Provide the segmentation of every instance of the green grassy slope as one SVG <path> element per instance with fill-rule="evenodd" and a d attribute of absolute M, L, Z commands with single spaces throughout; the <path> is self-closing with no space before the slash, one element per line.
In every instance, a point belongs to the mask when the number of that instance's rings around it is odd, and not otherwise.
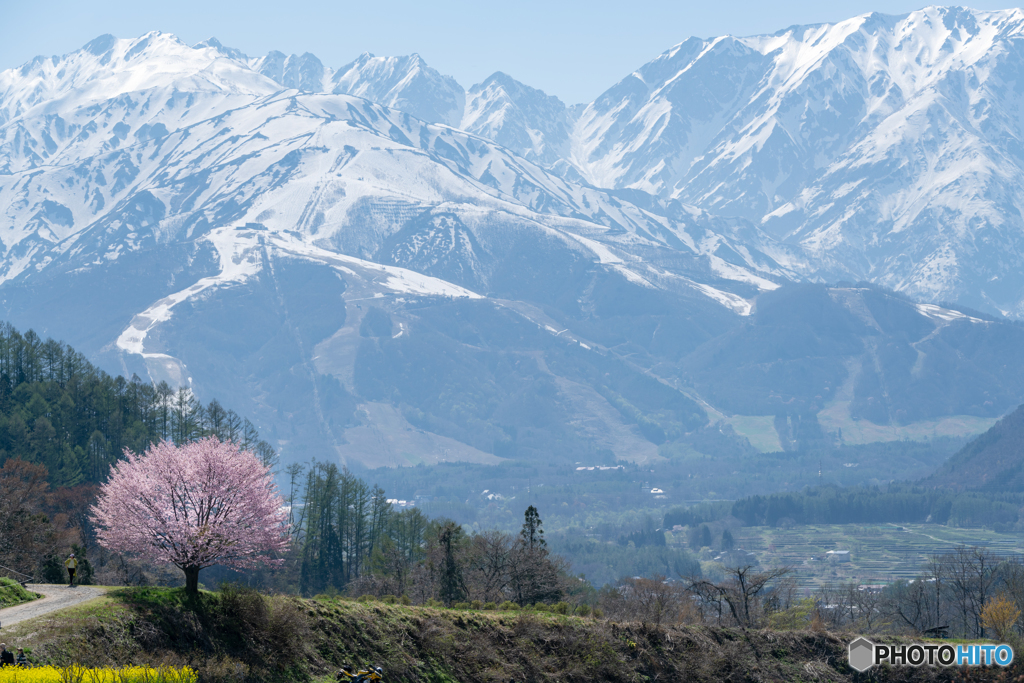
<path fill-rule="evenodd" d="M 388 683 L 403 681 L 428 683 L 533 681 L 629 681 L 639 683 L 654 681 L 862 681 L 846 665 L 846 644 L 851 636 L 820 633 L 753 631 L 700 627 L 661 627 L 639 624 L 622 624 L 542 613 L 461 611 L 330 599 L 265 598 L 245 590 L 203 594 L 198 601 L 188 602 L 178 589 L 120 590 L 52 617 L 26 622 L 4 632 L 8 641 L 31 648 L 35 659 L 57 663 L 77 661 L 87 665 L 126 664 L 192 664 L 204 681 L 328 681 L 342 664 L 382 666 Z M 871 680 L 930 681 L 955 679 L 956 672 L 920 667 L 876 672 Z M 972 670 L 971 680 L 1001 680 L 1002 671 Z"/>
<path fill-rule="evenodd" d="M 41 597 L 40 595 L 29 591 L 13 580 L 5 577 L 0 577 L 0 608 L 9 607 L 31 601 Z"/>

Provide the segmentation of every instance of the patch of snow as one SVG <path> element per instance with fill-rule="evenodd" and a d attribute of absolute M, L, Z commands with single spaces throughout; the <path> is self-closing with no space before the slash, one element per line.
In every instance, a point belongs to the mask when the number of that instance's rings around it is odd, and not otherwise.
<path fill-rule="evenodd" d="M 438 296 L 456 298 L 482 299 L 482 296 L 465 288 L 446 281 L 403 268 L 383 265 L 331 251 L 309 244 L 293 233 L 279 233 L 268 236 L 268 242 L 280 251 L 298 256 L 303 256 L 332 266 L 342 270 L 361 272 L 361 276 L 393 292 L 427 296 Z M 379 292 L 374 296 L 384 296 Z"/>
<path fill-rule="evenodd" d="M 708 256 L 712 270 L 716 274 L 726 279 L 754 285 L 761 291 L 772 291 L 779 288 L 780 285 L 776 283 L 751 273 L 745 269 L 727 262 L 715 255 L 709 254 Z"/>
<path fill-rule="evenodd" d="M 737 295 L 717 289 L 709 285 L 690 281 L 691 286 L 727 308 L 742 316 L 749 316 L 752 310 L 753 303 Z"/>
<path fill-rule="evenodd" d="M 944 322 L 951 322 L 957 320 L 966 320 L 973 323 L 986 323 L 987 321 L 961 313 L 961 312 L 945 308 L 932 304 L 916 304 L 915 307 L 921 314 L 928 318 Z"/>
<path fill-rule="evenodd" d="M 206 238 L 217 250 L 221 271 L 216 275 L 204 278 L 187 288 L 174 293 L 158 301 L 134 317 L 128 327 L 121 333 L 116 341 L 116 347 L 126 352 L 148 358 L 166 357 L 164 354 L 146 354 L 144 347 L 146 335 L 157 325 L 171 319 L 173 308 L 182 302 L 195 297 L 211 288 L 244 281 L 257 273 L 261 264 L 259 240 L 255 233 L 238 231 L 232 228 L 221 228 L 210 233 Z"/>

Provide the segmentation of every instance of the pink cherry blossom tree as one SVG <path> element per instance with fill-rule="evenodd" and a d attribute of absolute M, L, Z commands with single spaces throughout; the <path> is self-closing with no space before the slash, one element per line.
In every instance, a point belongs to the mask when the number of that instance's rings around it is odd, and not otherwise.
<path fill-rule="evenodd" d="M 283 561 L 270 559 L 265 553 L 284 551 L 289 541 L 286 510 L 268 469 L 254 454 L 231 443 L 209 437 L 179 446 L 167 441 L 153 445 L 141 456 L 125 449 L 126 459 L 113 467 L 109 480 L 101 486 L 98 499 L 91 514 L 99 542 L 112 551 L 130 553 L 151 561 L 172 563 L 184 571 L 187 592 L 197 594 L 199 570 L 216 563 L 244 569 L 262 563 L 272 565 Z"/>

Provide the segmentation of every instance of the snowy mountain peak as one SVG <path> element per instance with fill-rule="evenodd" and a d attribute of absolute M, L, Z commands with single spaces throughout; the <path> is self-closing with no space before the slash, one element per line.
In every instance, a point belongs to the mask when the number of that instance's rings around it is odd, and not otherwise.
<path fill-rule="evenodd" d="M 278 51 L 271 51 L 263 58 L 256 60 L 252 63 L 254 70 L 287 88 L 295 89 L 306 92 L 323 92 L 327 84 L 325 80 L 326 71 L 320 60 L 314 55 L 307 52 L 300 56 L 296 55 L 287 56 Z"/>
<path fill-rule="evenodd" d="M 501 71 L 497 71 L 491 75 L 482 82 L 471 87 L 469 92 L 476 93 L 488 88 L 499 88 L 505 92 L 509 98 L 522 97 L 525 93 L 528 96 L 541 96 L 548 97 L 541 91 L 530 87 L 518 81 Z M 553 97 L 551 98 L 557 100 L 558 98 Z"/>
<path fill-rule="evenodd" d="M 904 15 L 868 14 L 837 23 L 790 27 L 769 35 L 686 39 L 635 70 L 586 106 L 567 108 L 561 101 L 498 71 L 467 91 L 414 54 L 387 58 L 366 53 L 335 71 L 311 54 L 250 58 L 212 38 L 189 48 L 172 35 L 155 32 L 130 41 L 103 35 L 64 57 L 40 58 L 0 74 L 0 173 L 16 173 L 120 150 L 197 125 L 260 98 L 316 93 L 317 108 L 341 119 L 349 114 L 336 95 L 350 95 L 387 106 L 389 122 L 397 111 L 428 123 L 441 123 L 496 142 L 510 154 L 537 164 L 546 173 L 538 191 L 516 184 L 524 175 L 494 169 L 434 132 L 427 153 L 440 155 L 454 172 L 469 174 L 490 193 L 508 194 L 532 209 L 548 200 L 552 175 L 579 186 L 604 188 L 661 216 L 685 204 L 759 228 L 751 244 L 771 251 L 773 260 L 807 277 L 874 281 L 931 301 L 955 300 L 977 308 L 1024 316 L 1024 221 L 1024 98 L 1016 86 L 1024 72 L 1024 11 L 930 7 Z M 57 235 L 79 219 L 79 209 L 64 213 L 51 195 L 39 196 L 31 220 Z M 581 213 L 614 230 L 624 229 L 621 218 L 569 202 Z M 90 201 L 97 206 L 119 195 L 97 186 Z M 254 123 L 222 134 L 246 135 L 260 127 Z"/>
<path fill-rule="evenodd" d="M 569 150 L 569 137 L 572 126 L 572 115 L 561 100 L 517 81 L 503 72 L 496 72 L 468 91 L 466 107 L 460 126 L 464 130 L 492 139 L 519 155 L 546 165 L 553 165 L 565 158 Z"/>
<path fill-rule="evenodd" d="M 443 75 L 427 65 L 418 54 L 398 57 L 376 57 L 369 53 L 364 53 L 351 63 L 342 67 L 335 72 L 331 80 L 331 92 L 358 96 L 410 114 L 428 122 L 457 126 L 460 122 L 465 104 L 465 91 L 452 77 Z"/>
<path fill-rule="evenodd" d="M 214 36 L 193 46 L 196 50 L 208 47 L 212 47 L 225 56 L 234 59 L 241 61 L 248 61 L 248 56 L 238 49 L 225 46 Z"/>
<path fill-rule="evenodd" d="M 137 39 L 118 39 L 108 35 L 97 38 L 78 50 L 61 57 L 37 58 L 19 68 L 0 72 L 0 124 L 30 112 L 37 105 L 57 111 L 71 105 L 110 100 L 126 93 L 170 87 L 182 91 L 198 91 L 255 95 L 272 91 L 267 82 L 242 63 L 225 56 L 216 46 L 189 47 L 172 34 L 153 31 Z"/>

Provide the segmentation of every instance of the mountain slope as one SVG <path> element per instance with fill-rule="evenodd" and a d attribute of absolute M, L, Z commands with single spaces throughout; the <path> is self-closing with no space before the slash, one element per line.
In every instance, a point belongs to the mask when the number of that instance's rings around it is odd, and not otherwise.
<path fill-rule="evenodd" d="M 308 92 L 321 92 L 325 85 L 325 68 L 318 58 L 308 52 L 300 56 L 295 55 L 287 56 L 277 51 L 272 51 L 264 57 L 251 63 L 256 71 L 287 88 Z"/>
<path fill-rule="evenodd" d="M 740 216 L 759 223 L 773 236 L 807 250 L 808 275 L 869 280 L 933 302 L 948 300 L 1018 316 L 1024 311 L 1024 281 L 1020 280 L 1022 175 L 1019 74 L 1024 64 L 1024 15 L 1018 9 L 992 12 L 933 7 L 903 16 L 866 15 L 835 24 L 795 27 L 772 35 L 685 41 L 636 71 L 585 108 L 575 132 L 571 160 L 588 181 L 600 187 L 627 187 L 678 198 L 717 213 Z"/>
<path fill-rule="evenodd" d="M 193 48 L 155 32 L 137 40 L 97 39 L 81 50 L 0 74 L 0 312 L 13 322 L 70 341 L 108 370 L 191 387 L 205 401 L 215 396 L 252 417 L 291 461 L 330 456 L 374 466 L 511 457 L 562 462 L 656 459 L 664 442 L 696 444 L 713 437 L 743 450 L 741 414 L 775 427 L 780 441 L 852 439 L 850 428 L 882 438 L 902 438 L 908 425 L 952 421 L 968 432 L 1024 400 L 1024 377 L 1000 367 L 1019 367 L 1019 334 L 1015 326 L 942 307 L 919 305 L 865 287 L 803 288 L 791 284 L 818 268 L 803 249 L 774 239 L 752 221 L 719 216 L 672 198 L 629 187 L 609 190 L 570 181 L 566 159 L 549 160 L 580 143 L 572 114 L 561 103 L 498 73 L 473 91 L 464 117 L 457 88 L 418 60 L 364 57 L 336 73 L 309 55 L 252 59 L 211 39 Z M 699 63 L 705 49 L 694 43 L 643 74 L 644 83 L 669 78 L 679 59 Z M 751 54 L 749 45 L 734 41 L 719 57 Z M 849 389 L 845 403 L 827 400 L 822 389 Z M 708 87 L 739 88 L 731 80 L 704 75 Z M 956 369 L 954 388 L 936 369 L 941 361 Z M 712 423 L 735 421 L 737 437 Z M 382 98 L 421 117 L 365 99 Z M 475 133 L 430 120 L 460 121 Z"/>
<path fill-rule="evenodd" d="M 944 416 L 998 417 L 1016 406 L 1024 383 L 1024 331 L 1019 326 L 912 301 L 873 287 L 828 287 L 806 284 L 760 294 L 754 314 L 745 323 L 703 344 L 681 363 L 688 379 L 706 400 L 725 411 L 741 414 L 773 415 L 783 442 L 811 439 L 857 443 L 855 431 L 873 425 L 895 428 Z"/>
<path fill-rule="evenodd" d="M 748 225 L 635 193 L 614 194 L 573 185 L 481 137 L 440 126 L 353 96 L 287 91 L 214 43 L 190 49 L 172 37 L 153 33 L 137 41 L 106 41 L 64 58 L 29 65 L 21 75 L 6 72 L 3 108 L 13 116 L 0 130 L 4 175 L 0 175 L 3 308 L 8 318 L 75 342 L 110 369 L 192 387 L 203 397 L 215 395 L 259 419 L 291 458 L 303 459 L 326 451 L 374 465 L 448 458 L 493 461 L 495 452 L 578 458 L 605 448 L 637 461 L 657 457 L 655 441 L 698 428 L 706 420 L 700 406 L 631 366 L 618 367 L 592 347 L 620 341 L 625 299 L 646 306 L 644 328 L 627 327 L 629 337 L 647 344 L 662 322 L 681 331 L 657 343 L 678 356 L 731 325 L 736 312 L 749 313 L 751 296 L 786 279 L 788 254 Z M 467 379 L 465 394 L 438 401 L 446 386 L 437 348 L 480 371 Z M 492 320 L 472 333 L 431 321 L 448 309 L 485 298 L 470 317 Z M 359 332 L 371 306 L 395 316 L 394 341 L 370 341 Z M 243 86 L 218 91 L 210 73 L 244 72 Z M 526 397 L 532 393 L 551 395 L 544 415 Z M 420 373 L 385 375 L 414 357 Z M 142 89 L 130 91 L 137 73 L 159 73 Z M 520 342 L 494 337 L 495 330 L 508 328 Z M 580 425 L 579 411 L 597 410 L 597 418 Z M 355 370 L 378 366 L 378 377 L 362 377 Z M 98 99 L 108 82 L 116 85 L 112 99 Z M 393 445 L 382 435 L 397 433 L 409 436 Z M 28 97 L 36 91 L 52 93 L 53 101 Z M 423 360 L 436 362 L 436 385 Z"/>
<path fill-rule="evenodd" d="M 1024 406 L 1020 406 L 1002 419 L 955 454 L 932 476 L 922 481 L 924 485 L 994 492 L 1020 492 L 1024 486 L 1024 459 L 1021 455 L 1021 446 L 1024 441 Z"/>

